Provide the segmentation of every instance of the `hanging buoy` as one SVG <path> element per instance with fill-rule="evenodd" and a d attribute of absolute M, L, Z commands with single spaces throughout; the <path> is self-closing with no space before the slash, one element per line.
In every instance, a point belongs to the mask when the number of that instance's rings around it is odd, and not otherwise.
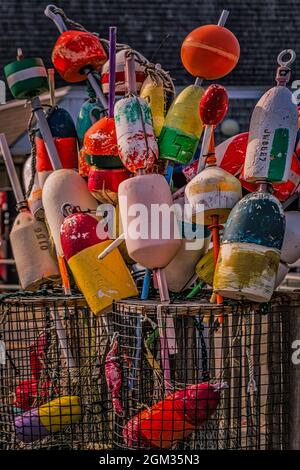
<path fill-rule="evenodd" d="M 50 250 L 49 237 L 45 224 L 41 221 L 36 220 L 29 210 L 27 203 L 24 199 L 23 193 L 17 175 L 12 157 L 4 134 L 0 134 L 0 147 L 17 203 L 18 210 L 19 212 L 14 222 L 10 235 L 10 240 L 14 258 L 20 282 L 22 289 L 34 291 L 47 282 L 54 282 L 59 280 L 59 272 L 57 264 L 52 255 Z"/>
<path fill-rule="evenodd" d="M 184 67 L 190 74 L 196 77 L 200 77 L 207 80 L 212 80 L 221 78 L 230 73 L 236 66 L 240 56 L 240 48 L 239 43 L 236 37 L 233 33 L 223 26 L 211 24 L 199 27 L 189 33 L 183 42 L 181 49 L 181 59 Z"/>
<path fill-rule="evenodd" d="M 281 251 L 281 261 L 286 263 L 291 264 L 295 263 L 300 257 L 300 212 L 296 211 L 286 211 L 285 214 L 286 224 L 284 237 L 282 246 Z"/>
<path fill-rule="evenodd" d="M 64 219 L 62 212 L 62 208 L 66 203 L 82 209 L 87 209 L 96 210 L 98 205 L 96 200 L 91 196 L 88 190 L 87 184 L 83 178 L 75 171 L 70 169 L 61 169 L 51 173 L 44 184 L 42 198 L 48 225 L 53 238 L 57 253 L 59 256 L 63 256 L 63 252 L 60 239 L 60 229 Z"/>
<path fill-rule="evenodd" d="M 27 59 L 18 60 L 9 64 L 4 67 L 4 71 L 9 88 L 15 99 L 26 99 L 34 97 L 48 91 L 48 79 L 46 70 L 42 59 L 38 58 L 25 58 Z"/>
<path fill-rule="evenodd" d="M 115 84 L 115 91 L 116 95 L 125 95 L 127 91 L 127 87 L 125 75 L 125 68 L 126 56 L 128 52 L 128 49 L 125 49 L 117 52 L 116 57 Z M 135 63 L 135 76 L 136 82 L 137 92 L 139 92 L 143 83 L 146 79 L 145 66 L 147 63 L 147 59 L 140 54 L 133 50 L 134 57 Z M 109 70 L 110 64 L 109 60 L 103 65 L 102 69 L 101 80 L 103 92 L 107 94 L 109 93 Z M 140 60 L 145 63 L 145 65 L 141 65 Z M 139 61 L 138 56 L 140 59 Z"/>
<path fill-rule="evenodd" d="M 123 166 L 118 153 L 118 147 L 114 117 L 103 117 L 89 128 L 84 137 L 84 150 L 88 164 L 96 167 L 97 168 L 122 168 Z"/>
<path fill-rule="evenodd" d="M 107 233 L 101 239 L 97 229 L 99 221 L 91 215 L 78 212 L 70 215 L 66 217 L 62 224 L 60 233 L 61 237 L 61 243 L 64 255 L 73 274 L 75 281 L 85 297 L 88 304 L 92 311 L 96 316 L 112 305 L 113 300 L 118 300 L 138 295 L 137 289 L 128 269 L 122 257 L 117 249 L 110 253 L 105 259 L 101 260 L 97 258 L 99 252 L 106 248 L 111 242 Z"/>
<path fill-rule="evenodd" d="M 257 302 L 269 302 L 275 286 L 275 281 L 280 259 L 280 251 L 282 247 L 285 225 L 285 216 L 281 205 L 277 199 L 269 193 L 258 192 L 246 196 L 234 206 L 231 212 L 225 227 L 215 272 L 213 285 L 214 291 L 225 297 L 236 299 L 246 299 Z"/>
<path fill-rule="evenodd" d="M 118 190 L 119 184 L 129 178 L 131 175 L 126 168 L 112 169 L 99 169 L 96 167 L 92 167 L 89 172 L 88 181 L 88 189 L 93 196 L 98 200 L 103 203 L 110 203 L 116 205 L 118 201 Z"/>
<path fill-rule="evenodd" d="M 47 114 L 47 121 L 63 168 L 78 169 L 78 148 L 76 128 L 70 114 L 65 109 L 56 107 Z M 47 177 L 53 170 L 43 138 L 39 129 L 35 136 L 36 152 L 36 168 L 39 175 L 40 184 L 42 185 Z"/>
<path fill-rule="evenodd" d="M 182 227 L 182 233 L 181 246 L 175 256 L 165 268 L 165 273 L 168 287 L 171 292 L 181 292 L 183 288 L 188 288 L 188 284 L 194 276 L 195 271 L 195 267 L 197 263 L 207 250 L 210 242 L 211 234 L 209 230 L 206 226 L 197 226 L 196 224 L 192 224 L 185 220 L 185 216 L 182 212 L 184 208 L 184 198 L 180 198 L 182 199 L 176 200 L 176 204 L 179 204 L 181 208 L 181 217 L 177 217 L 178 222 Z"/>
<path fill-rule="evenodd" d="M 59 432 L 68 426 L 72 425 L 80 421 L 82 417 L 82 413 L 79 396 L 63 396 L 52 400 L 46 404 L 42 405 L 37 408 L 32 409 L 20 415 L 15 418 L 15 431 L 17 439 L 25 443 L 30 443 L 44 438 L 50 434 Z"/>
<path fill-rule="evenodd" d="M 154 79 L 148 76 L 144 82 L 140 91 L 140 97 L 144 99 L 149 105 L 151 110 L 155 135 L 157 137 L 159 136 L 163 126 L 165 118 L 166 100 L 164 87 L 162 81 L 158 78 Z"/>
<path fill-rule="evenodd" d="M 185 165 L 189 163 L 195 154 L 201 136 L 203 125 L 198 113 L 199 104 L 204 91 L 202 87 L 194 85 L 190 85 L 183 90 L 175 99 L 170 108 L 166 116 L 164 124 L 158 139 L 159 151 L 159 155 L 161 159 Z"/>
<path fill-rule="evenodd" d="M 298 129 L 298 113 L 296 104 L 293 101 L 292 92 L 285 86 L 290 78 L 290 65 L 294 62 L 296 55 L 293 50 L 285 50 L 280 53 L 278 57 L 278 62 L 279 66 L 276 76 L 277 86 L 267 91 L 258 102 L 251 117 L 249 137 L 244 167 L 244 179 L 247 181 L 268 181 L 274 183 L 287 182 Z M 289 55 L 289 60 L 283 61 L 284 55 Z"/>
<path fill-rule="evenodd" d="M 225 382 L 213 384 L 205 383 L 194 385 L 188 385 L 185 389 L 177 391 L 151 407 L 142 411 L 132 418 L 125 426 L 123 430 L 123 436 L 126 446 L 134 448 L 149 447 L 170 449 L 175 445 L 177 441 L 181 441 L 191 434 L 194 430 L 202 425 L 213 415 L 217 408 L 220 400 L 221 390 L 228 387 Z"/>
<path fill-rule="evenodd" d="M 90 98 L 83 103 L 81 107 L 77 118 L 76 127 L 78 138 L 81 144 L 83 144 L 84 136 L 88 130 L 95 122 L 99 121 L 101 117 L 105 114 L 105 109 L 100 102 L 92 98 Z"/>

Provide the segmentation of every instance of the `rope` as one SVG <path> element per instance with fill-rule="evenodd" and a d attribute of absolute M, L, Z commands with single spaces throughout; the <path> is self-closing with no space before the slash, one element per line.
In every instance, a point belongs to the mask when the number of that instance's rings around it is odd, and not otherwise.
<path fill-rule="evenodd" d="M 246 312 L 244 316 L 245 330 L 246 350 L 246 354 L 248 363 L 249 373 L 249 380 L 247 388 L 247 393 L 249 394 L 252 392 L 257 392 L 257 387 L 256 382 L 254 376 L 253 362 L 251 352 L 251 324 L 250 313 Z"/>
<path fill-rule="evenodd" d="M 27 127 L 27 131 L 31 148 L 31 158 L 32 156 L 31 165 L 31 177 L 27 190 L 25 194 L 26 199 L 28 200 L 34 185 L 35 176 L 36 172 L 36 145 L 35 138 L 37 130 L 34 126 L 33 128 L 32 125 L 34 116 L 34 112 L 32 111 L 29 119 Z"/>

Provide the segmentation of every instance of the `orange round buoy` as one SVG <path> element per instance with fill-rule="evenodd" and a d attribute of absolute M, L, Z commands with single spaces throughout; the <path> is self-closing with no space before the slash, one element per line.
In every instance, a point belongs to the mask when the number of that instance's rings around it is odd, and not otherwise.
<path fill-rule="evenodd" d="M 94 35 L 88 32 L 84 32 L 76 30 L 69 30 L 62 33 L 59 37 L 53 49 L 52 56 L 52 61 L 57 71 L 65 81 L 73 83 L 83 81 L 87 78 L 83 71 L 86 67 L 91 68 L 96 71 L 100 69 L 103 64 L 107 59 L 107 56 L 99 39 Z"/>
<path fill-rule="evenodd" d="M 235 35 L 229 30 L 222 26 L 212 24 L 199 27 L 189 33 L 183 42 L 181 49 L 181 60 L 186 70 L 195 77 L 200 77 L 207 80 L 219 79 L 232 71 L 238 62 L 240 55 L 240 48 L 239 43 Z"/>

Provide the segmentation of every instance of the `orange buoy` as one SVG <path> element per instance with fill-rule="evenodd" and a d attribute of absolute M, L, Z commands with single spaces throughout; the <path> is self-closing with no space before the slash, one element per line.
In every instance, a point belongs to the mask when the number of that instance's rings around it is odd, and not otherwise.
<path fill-rule="evenodd" d="M 239 43 L 235 35 L 229 30 L 222 26 L 212 24 L 199 27 L 189 33 L 183 42 L 181 49 L 181 59 L 184 67 L 191 75 L 208 80 L 218 79 L 225 76 L 233 70 L 239 60 L 240 54 L 240 48 Z"/>

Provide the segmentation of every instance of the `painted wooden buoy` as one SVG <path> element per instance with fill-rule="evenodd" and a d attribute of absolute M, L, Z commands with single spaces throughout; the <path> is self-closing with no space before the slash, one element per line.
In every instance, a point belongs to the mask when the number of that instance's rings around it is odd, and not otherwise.
<path fill-rule="evenodd" d="M 48 90 L 48 79 L 46 70 L 42 59 L 38 58 L 25 58 L 27 59 L 18 60 L 9 64 L 4 67 L 4 71 L 9 88 L 15 99 L 28 99 L 39 95 Z"/>
<path fill-rule="evenodd" d="M 285 231 L 281 253 L 281 261 L 286 263 L 291 264 L 295 263 L 300 257 L 300 212 L 296 211 L 285 211 L 286 225 Z"/>
<path fill-rule="evenodd" d="M 78 146 L 76 129 L 72 118 L 68 112 L 62 108 L 56 107 L 51 110 L 47 116 L 47 120 L 59 157 L 61 164 L 63 168 L 74 169 L 78 169 Z M 41 186 L 43 186 L 44 182 L 47 177 L 53 170 L 43 138 L 39 129 L 35 136 L 36 152 L 36 168 L 38 173 Z"/>
<path fill-rule="evenodd" d="M 225 227 L 214 277 L 213 290 L 225 297 L 236 299 L 246 299 L 257 302 L 265 302 L 269 301 L 274 290 L 276 277 L 280 259 L 280 251 L 282 247 L 285 227 L 285 216 L 281 205 L 277 199 L 269 193 L 259 192 L 253 194 L 249 194 L 237 203 L 231 212 Z"/>
<path fill-rule="evenodd" d="M 76 127 L 78 138 L 81 144 L 83 144 L 84 136 L 88 129 L 105 114 L 105 110 L 101 103 L 94 99 L 90 98 L 83 103 L 81 107 L 77 118 Z"/>
<path fill-rule="evenodd" d="M 234 136 L 227 139 L 219 144 L 215 148 L 215 153 L 217 166 L 227 171 L 234 176 L 238 176 L 241 172 L 244 163 L 248 140 L 248 131 Z M 188 182 L 197 174 L 198 161 L 195 161 L 185 167 L 182 171 Z"/>
<path fill-rule="evenodd" d="M 181 241 L 175 213 L 172 209 L 173 202 L 171 192 L 168 184 L 163 176 L 158 174 L 148 174 L 128 179 L 120 184 L 118 194 L 121 219 L 126 237 L 126 245 L 130 257 L 143 266 L 150 269 L 163 268 L 172 260 L 179 249 L 181 245 Z M 141 214 L 140 229 L 135 227 L 139 220 L 139 216 L 138 211 L 135 215 L 133 210 L 135 203 L 144 208 Z M 162 214 L 164 223 L 160 223 L 158 214 L 154 210 L 162 205 L 169 213 Z"/>
<path fill-rule="evenodd" d="M 191 180 L 187 185 L 185 189 L 185 193 L 187 201 L 192 206 L 193 216 L 193 221 L 200 224 L 209 225 L 212 221 L 211 217 L 214 215 L 219 215 L 219 223 L 225 223 L 231 210 L 242 196 L 241 185 L 238 179 L 224 170 L 216 166 L 208 166 Z"/>
<path fill-rule="evenodd" d="M 190 74 L 196 77 L 200 77 L 207 80 L 213 80 L 223 77 L 232 71 L 237 64 L 240 56 L 240 48 L 239 43 L 235 35 L 229 30 L 223 26 L 211 24 L 202 26 L 197 28 L 188 34 L 184 40 L 181 49 L 181 59 L 184 67 Z"/>
<path fill-rule="evenodd" d="M 165 268 L 165 274 L 169 290 L 176 293 L 180 292 L 185 288 L 187 288 L 195 273 L 195 267 L 197 263 L 207 250 L 210 242 L 211 234 L 209 230 L 206 226 L 198 226 L 189 222 L 182 211 L 184 208 L 184 197 L 175 201 L 180 207 L 180 211 L 177 218 L 178 222 L 182 227 L 182 234 L 181 245 L 179 250 L 169 264 Z"/>
<path fill-rule="evenodd" d="M 155 82 L 149 75 L 144 82 L 140 91 L 140 97 L 144 99 L 149 105 L 151 110 L 155 135 L 157 138 L 160 134 L 164 123 L 165 118 L 166 100 L 164 87 L 162 82 L 157 78 Z"/>
<path fill-rule="evenodd" d="M 184 389 L 179 390 L 171 394 L 161 401 L 135 415 L 125 426 L 123 430 L 123 436 L 126 446 L 133 448 L 151 447 L 156 448 L 170 449 L 175 445 L 177 441 L 181 441 L 190 435 L 197 428 L 204 424 L 213 414 L 217 408 L 221 397 L 221 390 L 229 386 L 225 383 L 210 384 L 206 382 L 194 385 L 189 385 Z"/>
<path fill-rule="evenodd" d="M 118 249 L 114 250 L 106 257 L 102 261 L 97 258 L 99 252 L 106 248 L 112 242 L 108 238 L 108 234 L 102 230 L 100 232 L 98 227 L 99 221 L 94 217 L 88 214 L 78 213 L 67 216 L 61 227 L 61 242 L 64 255 L 73 274 L 76 283 L 84 295 L 89 306 L 94 314 L 97 315 L 104 311 L 107 307 L 111 307 L 113 300 L 118 300 L 138 295 L 137 289 L 128 269 Z"/>
<path fill-rule="evenodd" d="M 45 182 L 43 189 L 42 199 L 48 225 L 53 238 L 57 253 L 59 256 L 63 256 L 63 252 L 60 239 L 60 227 L 64 220 L 64 217 L 62 213 L 62 207 L 67 203 L 68 203 L 74 206 L 78 206 L 82 209 L 89 209 L 96 210 L 98 203 L 90 194 L 88 190 L 87 184 L 83 178 L 75 171 L 70 169 L 61 169 L 51 173 Z"/>
<path fill-rule="evenodd" d="M 296 154 L 297 153 L 293 153 L 292 159 L 287 181 L 282 183 L 272 183 L 273 190 L 273 194 L 282 202 L 286 201 L 290 196 L 294 194 L 299 186 L 300 182 L 300 162 Z M 253 192 L 257 190 L 259 183 L 253 183 L 245 181 L 244 170 L 243 168 L 239 178 L 242 184 L 243 188 L 247 189 L 247 191 Z"/>
<path fill-rule="evenodd" d="M 153 128 L 151 111 L 149 105 L 142 98 L 135 96 L 131 96 L 117 101 L 115 105 L 115 121 L 119 155 L 125 167 L 130 171 L 135 173 L 139 170 L 148 170 L 152 168 L 158 157 L 158 147 Z"/>
<path fill-rule="evenodd" d="M 61 396 L 63 397 L 56 398 L 45 404 L 30 410 L 20 415 L 15 418 L 15 431 L 17 439 L 25 443 L 30 443 L 40 439 L 42 439 L 51 434 L 61 432 L 67 427 L 80 421 L 82 417 L 82 412 L 79 396 Z"/>
<path fill-rule="evenodd" d="M 287 182 L 298 128 L 298 116 L 297 107 L 292 98 L 292 92 L 285 86 L 290 77 L 290 70 L 289 65 L 295 60 L 295 53 L 291 50 L 286 50 L 279 54 L 278 59 L 279 66 L 276 77 L 277 86 L 267 91 L 260 99 L 254 109 L 251 119 L 249 137 L 244 168 L 244 179 L 247 181 L 268 181 L 274 183 Z M 290 55 L 290 59 L 284 63 L 283 56 L 288 54 Z"/>
<path fill-rule="evenodd" d="M 84 81 L 88 78 L 84 72 L 85 67 L 89 67 L 96 71 L 100 70 L 107 59 L 107 56 L 103 47 L 98 37 L 90 33 L 77 30 L 69 30 L 62 33 L 57 40 L 52 52 L 52 61 L 55 68 L 64 80 L 71 83 Z"/>
<path fill-rule="evenodd" d="M 158 139 L 160 158 L 166 160 L 185 165 L 191 161 L 197 149 L 201 135 L 203 126 L 198 112 L 199 104 L 205 89 L 199 86 L 191 85 L 183 90 L 176 98 L 172 104 L 166 116 L 164 124 Z"/>
<path fill-rule="evenodd" d="M 91 167 L 88 178 L 88 188 L 93 197 L 94 197 L 99 201 L 103 203 L 110 203 L 116 205 L 118 201 L 118 190 L 119 184 L 129 178 L 131 175 L 126 168 L 112 169 L 100 169 L 96 167 Z"/>
<path fill-rule="evenodd" d="M 116 95 L 125 95 L 127 91 L 127 87 L 125 75 L 125 71 L 126 57 L 128 51 L 129 50 L 125 49 L 117 52 L 116 57 L 115 85 L 115 91 Z M 137 90 L 139 92 L 145 79 L 146 79 L 145 66 L 141 64 L 137 57 L 135 55 L 135 75 Z M 103 65 L 102 69 L 101 80 L 103 92 L 107 94 L 109 93 L 109 60 Z M 138 52 L 138 55 L 146 65 L 147 60 L 140 54 Z M 137 54 L 136 51 L 133 51 L 134 54 Z"/>
<path fill-rule="evenodd" d="M 123 164 L 119 157 L 115 121 L 113 117 L 103 117 L 89 128 L 85 134 L 84 139 L 84 150 L 88 164 L 100 169 L 109 168 L 122 168 Z"/>

